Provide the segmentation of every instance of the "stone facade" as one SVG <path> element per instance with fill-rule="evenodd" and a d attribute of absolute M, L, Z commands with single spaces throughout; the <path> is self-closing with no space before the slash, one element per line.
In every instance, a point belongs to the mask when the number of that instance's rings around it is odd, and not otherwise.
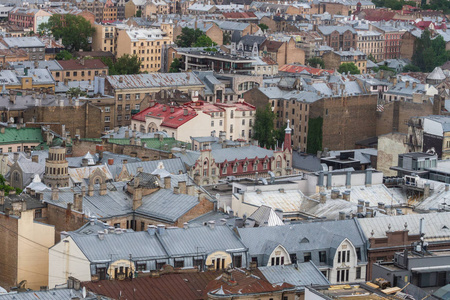
<path fill-rule="evenodd" d="M 377 159 L 377 170 L 381 171 L 386 176 L 396 176 L 397 172 L 390 169 L 391 166 L 398 166 L 398 155 L 400 154 L 409 152 L 409 148 L 405 141 L 408 135 L 401 133 L 390 133 L 378 136 Z"/>
<path fill-rule="evenodd" d="M 68 187 L 69 185 L 68 162 L 65 158 L 66 153 L 66 149 L 62 147 L 53 147 L 49 149 L 49 155 L 45 162 L 44 184 L 52 188 L 56 187 Z"/>

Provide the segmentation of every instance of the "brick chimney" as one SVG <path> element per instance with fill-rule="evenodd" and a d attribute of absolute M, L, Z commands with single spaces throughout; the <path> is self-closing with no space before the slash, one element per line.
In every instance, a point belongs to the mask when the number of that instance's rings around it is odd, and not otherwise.
<path fill-rule="evenodd" d="M 107 184 L 105 183 L 101 183 L 100 185 L 100 189 L 99 194 L 102 195 L 102 196 L 107 194 Z"/>
<path fill-rule="evenodd" d="M 178 184 L 180 194 L 187 194 L 186 181 L 179 181 Z"/>
<path fill-rule="evenodd" d="M 142 204 L 142 188 L 135 188 L 133 192 L 133 210 L 135 210 L 139 208 Z"/>
<path fill-rule="evenodd" d="M 82 194 L 78 193 L 75 193 L 73 197 L 73 210 L 80 212 L 83 212 L 83 198 Z"/>
<path fill-rule="evenodd" d="M 164 188 L 166 189 L 170 189 L 171 187 L 171 177 L 169 176 L 165 177 L 164 178 Z"/>
<path fill-rule="evenodd" d="M 88 196 L 93 196 L 94 194 L 94 187 L 92 183 L 90 183 L 88 187 Z"/>
<path fill-rule="evenodd" d="M 59 199 L 59 189 L 55 187 L 52 189 L 51 200 L 54 201 L 55 201 Z"/>

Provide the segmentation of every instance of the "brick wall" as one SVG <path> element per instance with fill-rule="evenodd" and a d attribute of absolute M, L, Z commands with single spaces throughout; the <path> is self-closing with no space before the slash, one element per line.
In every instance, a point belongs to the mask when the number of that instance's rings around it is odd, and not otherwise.
<path fill-rule="evenodd" d="M 339 97 L 321 99 L 310 105 L 310 110 L 309 114 L 310 118 L 323 117 L 323 136 L 322 143 L 323 147 L 327 147 L 331 150 L 339 150 L 355 148 L 355 142 L 372 137 L 376 135 L 376 117 L 377 95 L 361 95 L 357 96 Z"/>
<path fill-rule="evenodd" d="M 182 227 L 184 222 L 187 222 L 193 219 L 211 211 L 214 209 L 214 203 L 206 199 L 204 195 L 200 195 L 200 203 L 190 210 L 176 221 L 175 226 Z"/>
<path fill-rule="evenodd" d="M 55 241 L 56 243 L 60 241 L 60 233 L 63 231 L 73 231 L 78 229 L 86 223 L 87 221 L 84 214 L 81 214 L 75 211 L 71 211 L 67 209 L 60 207 L 54 205 L 48 204 L 47 209 L 46 215 L 47 215 L 46 223 L 55 226 Z"/>
<path fill-rule="evenodd" d="M 18 245 L 18 219 L 15 217 L 6 216 L 6 215 L 0 212 L 0 282 L 0 286 L 8 290 L 11 287 L 16 285 L 17 275 Z"/>

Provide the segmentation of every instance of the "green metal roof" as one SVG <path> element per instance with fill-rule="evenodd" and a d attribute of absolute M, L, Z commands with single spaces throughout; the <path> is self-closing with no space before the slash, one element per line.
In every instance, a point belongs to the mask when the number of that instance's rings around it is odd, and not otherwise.
<path fill-rule="evenodd" d="M 185 145 L 187 149 L 190 149 L 190 143 L 186 143 L 184 142 L 178 141 L 174 138 L 165 138 L 161 141 L 157 138 L 143 138 L 145 139 L 141 139 L 141 144 L 146 143 L 146 147 L 148 148 L 155 149 L 167 150 L 168 151 L 173 147 L 178 147 L 182 145 Z M 129 145 L 130 143 L 130 139 L 126 138 L 110 138 L 109 141 L 111 143 L 123 145 Z M 81 139 L 84 141 L 89 141 L 101 143 L 103 141 L 99 138 L 97 139 L 91 138 L 89 139 Z M 167 144 L 167 147 L 164 146 Z"/>
<path fill-rule="evenodd" d="M 42 132 L 40 128 L 23 128 L 19 129 L 12 127 L 4 127 L 5 133 L 0 133 L 0 144 L 3 145 L 9 144 L 30 143 L 39 143 L 43 142 Z"/>

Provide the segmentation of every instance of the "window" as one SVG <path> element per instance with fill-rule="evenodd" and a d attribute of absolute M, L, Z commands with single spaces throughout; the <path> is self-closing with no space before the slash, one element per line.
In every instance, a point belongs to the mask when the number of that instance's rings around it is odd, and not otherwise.
<path fill-rule="evenodd" d="M 141 272 L 146 270 L 147 268 L 146 264 L 144 263 L 137 263 L 136 269 L 139 273 L 139 271 Z"/>
<path fill-rule="evenodd" d="M 297 262 L 297 257 L 296 253 L 291 253 L 293 254 L 289 254 L 290 256 L 291 263 L 293 263 L 293 264 Z"/>
<path fill-rule="evenodd" d="M 77 71 L 74 71 L 73 74 L 73 76 L 77 76 Z"/>
<path fill-rule="evenodd" d="M 126 94 L 125 97 L 126 100 L 130 100 L 131 97 L 130 94 Z"/>
<path fill-rule="evenodd" d="M 135 94 L 135 99 L 138 100 L 140 99 L 140 94 Z"/>
<path fill-rule="evenodd" d="M 193 266 L 199 268 L 199 267 L 202 268 L 203 264 L 203 259 L 201 258 L 198 259 L 194 258 L 193 261 Z"/>
<path fill-rule="evenodd" d="M 165 262 L 157 262 L 156 267 L 157 270 L 163 269 L 161 268 L 167 263 Z"/>
<path fill-rule="evenodd" d="M 42 218 L 42 209 L 35 209 L 34 214 L 35 214 L 34 218 L 37 219 Z"/>
<path fill-rule="evenodd" d="M 123 95 L 121 94 L 118 95 L 118 100 L 121 100 L 119 101 L 123 100 Z"/>
<path fill-rule="evenodd" d="M 360 261 L 361 259 L 361 248 L 357 247 L 359 248 L 356 248 L 356 250 L 357 260 Z"/>
<path fill-rule="evenodd" d="M 237 162 L 235 165 L 234 163 L 233 169 L 233 173 L 236 173 L 237 172 L 238 164 Z"/>
<path fill-rule="evenodd" d="M 140 110 L 140 104 L 135 104 L 135 110 Z"/>
<path fill-rule="evenodd" d="M 245 125 L 245 119 L 242 119 L 242 125 Z"/>
<path fill-rule="evenodd" d="M 361 279 L 361 267 L 357 267 L 356 270 L 356 279 Z"/>
<path fill-rule="evenodd" d="M 125 106 L 125 110 L 128 111 L 130 110 L 130 104 L 128 104 Z"/>
<path fill-rule="evenodd" d="M 267 161 L 264 161 L 263 165 L 263 169 L 267 169 Z"/>
<path fill-rule="evenodd" d="M 120 223 L 114 223 L 114 228 L 120 228 L 121 227 Z"/>
<path fill-rule="evenodd" d="M 230 128 L 230 133 L 233 133 L 233 126 L 231 123 Z M 231 139 L 231 138 L 230 137 L 230 139 Z"/>
<path fill-rule="evenodd" d="M 222 126 L 223 124 L 223 120 L 219 120 L 219 125 Z"/>
<path fill-rule="evenodd" d="M 117 118 L 118 121 L 121 121 L 122 119 L 122 115 L 118 115 Z"/>
<path fill-rule="evenodd" d="M 222 170 L 222 174 L 226 174 L 227 172 L 227 166 L 223 166 Z"/>
<path fill-rule="evenodd" d="M 230 118 L 234 118 L 234 112 L 232 109 L 230 113 Z"/>
<path fill-rule="evenodd" d="M 244 137 L 245 137 L 245 130 L 242 130 L 241 136 Z M 19 151 L 19 150 L 18 149 L 18 151 Z"/>
<path fill-rule="evenodd" d="M 68 70 L 66 73 L 67 78 L 68 77 L 70 77 L 70 72 Z"/>
<path fill-rule="evenodd" d="M 174 265 L 175 268 L 183 268 L 184 266 L 184 260 L 175 260 Z"/>
<path fill-rule="evenodd" d="M 304 255 L 304 262 L 309 262 L 311 259 L 311 252 L 305 252 Z"/>
<path fill-rule="evenodd" d="M 322 263 L 326 263 L 326 251 L 320 251 L 319 254 L 319 261 Z"/>
<path fill-rule="evenodd" d="M 110 122 L 110 116 L 105 116 L 105 120 L 106 124 L 108 122 Z"/>
<path fill-rule="evenodd" d="M 8 152 L 12 152 L 12 147 L 8 147 Z"/>
<path fill-rule="evenodd" d="M 17 152 L 20 152 L 21 150 L 21 146 L 17 146 Z"/>
<path fill-rule="evenodd" d="M 109 112 L 108 113 L 110 112 L 110 107 L 105 107 L 105 112 Z"/>
<path fill-rule="evenodd" d="M 118 111 L 121 111 L 122 109 L 122 105 L 118 105 L 117 108 Z"/>
<path fill-rule="evenodd" d="M 214 127 L 214 121 L 211 121 L 211 127 Z"/>

